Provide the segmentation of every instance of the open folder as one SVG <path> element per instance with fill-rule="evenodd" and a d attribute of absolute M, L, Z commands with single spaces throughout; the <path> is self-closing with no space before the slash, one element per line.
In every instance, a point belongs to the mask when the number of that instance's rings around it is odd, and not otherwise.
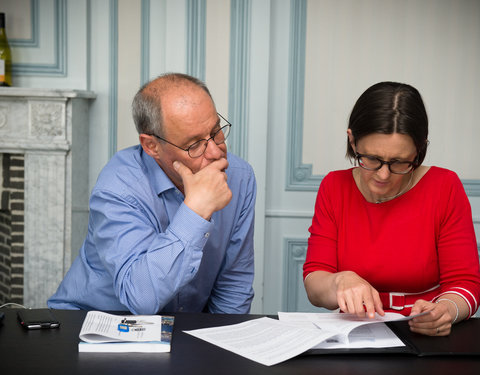
<path fill-rule="evenodd" d="M 309 349 L 304 354 L 381 353 L 396 353 L 413 354 L 419 356 L 448 355 L 480 355 L 480 347 L 477 342 L 480 335 L 480 319 L 474 318 L 454 325 L 449 336 L 427 336 L 411 332 L 407 320 L 412 317 L 394 318 L 397 314 L 387 313 L 383 323 L 360 325 L 353 330 L 349 331 L 349 336 L 358 332 L 357 345 L 353 339 L 352 345 L 339 345 L 329 348 L 323 343 Z M 293 322 L 296 316 L 298 320 L 307 318 L 311 321 L 315 321 L 315 317 L 319 317 L 321 324 L 316 324 L 321 328 L 329 329 L 327 317 L 332 317 L 332 325 L 340 325 L 335 319 L 346 314 L 331 314 L 299 313 L 279 313 L 280 320 Z M 361 328 L 372 332 L 372 336 L 376 332 L 382 333 L 385 329 L 385 337 L 378 335 L 362 340 Z M 396 344 L 395 339 L 402 341 L 403 345 Z"/>
<path fill-rule="evenodd" d="M 309 354 L 372 353 L 380 354 L 399 353 L 421 356 L 434 355 L 480 355 L 480 349 L 476 342 L 480 334 L 480 319 L 472 319 L 455 325 L 448 337 L 434 337 L 424 336 L 410 332 L 407 320 L 411 318 L 389 313 L 382 317 L 368 320 L 361 320 L 341 314 L 279 313 L 279 320 L 264 317 L 226 326 L 197 329 L 184 332 L 249 359 L 268 366 L 274 365 L 299 355 Z M 359 334 L 358 329 L 367 328 Z M 369 329 L 373 336 L 369 336 Z"/>

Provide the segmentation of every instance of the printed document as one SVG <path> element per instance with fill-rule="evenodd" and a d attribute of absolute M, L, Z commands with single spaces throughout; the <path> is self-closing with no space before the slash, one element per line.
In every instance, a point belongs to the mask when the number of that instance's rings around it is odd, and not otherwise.
<path fill-rule="evenodd" d="M 314 327 L 304 328 L 299 327 L 267 317 L 256 319 L 237 324 L 219 327 L 200 329 L 185 332 L 196 337 L 254 361 L 269 366 L 279 363 L 298 355 L 304 352 L 335 334 L 331 332 L 322 332 L 318 329 Z"/>
<path fill-rule="evenodd" d="M 384 322 L 391 321 L 407 320 L 412 317 L 406 317 L 397 313 L 386 313 L 383 317 L 377 314 L 374 319 L 364 318 L 359 318 L 355 315 L 351 314 L 335 313 L 298 313 L 278 312 L 279 320 L 301 327 L 314 326 L 322 331 L 331 332 L 336 332 L 336 334 L 312 348 L 313 349 L 368 348 L 381 348 L 406 346 Z"/>
<path fill-rule="evenodd" d="M 285 361 L 313 348 L 352 348 L 405 346 L 401 340 L 385 325 L 385 321 L 406 320 L 413 318 L 394 313 L 386 313 L 384 317 L 378 315 L 373 319 L 366 318 L 360 319 L 353 315 L 336 313 L 285 313 L 279 312 L 279 320 L 264 317 L 232 325 L 186 331 L 184 332 L 254 361 L 269 366 Z"/>

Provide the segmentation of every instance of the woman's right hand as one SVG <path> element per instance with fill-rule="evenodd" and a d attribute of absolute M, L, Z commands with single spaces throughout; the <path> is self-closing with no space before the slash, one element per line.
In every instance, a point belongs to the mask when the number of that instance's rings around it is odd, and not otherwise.
<path fill-rule="evenodd" d="M 336 287 L 336 296 L 339 308 L 346 313 L 356 314 L 359 317 L 364 317 L 375 318 L 375 312 L 382 316 L 385 315 L 378 291 L 374 288 L 365 280 L 352 271 L 343 271 L 335 274 L 334 284 Z"/>

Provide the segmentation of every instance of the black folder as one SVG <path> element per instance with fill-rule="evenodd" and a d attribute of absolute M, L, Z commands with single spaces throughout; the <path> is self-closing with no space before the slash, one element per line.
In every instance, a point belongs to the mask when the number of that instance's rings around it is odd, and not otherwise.
<path fill-rule="evenodd" d="M 446 336 L 427 336 L 418 334 L 411 332 L 407 322 L 389 322 L 387 324 L 394 332 L 406 345 L 410 347 L 411 351 L 419 356 L 469 355 L 480 356 L 480 346 L 477 339 L 480 337 L 480 319 L 476 318 L 472 318 L 468 320 L 460 322 L 452 327 L 450 335 Z"/>
<path fill-rule="evenodd" d="M 366 353 L 379 354 L 383 353 L 388 354 L 405 354 L 421 356 L 437 356 L 452 355 L 475 356 L 480 356 L 480 346 L 477 341 L 480 337 L 480 318 L 472 318 L 466 321 L 463 321 L 453 326 L 449 336 L 426 336 L 411 332 L 407 321 L 396 321 L 386 322 L 387 326 L 404 342 L 405 347 L 377 348 L 334 349 L 311 349 L 304 354 L 308 355 L 327 354 L 345 354 L 349 353 L 356 354 Z"/>

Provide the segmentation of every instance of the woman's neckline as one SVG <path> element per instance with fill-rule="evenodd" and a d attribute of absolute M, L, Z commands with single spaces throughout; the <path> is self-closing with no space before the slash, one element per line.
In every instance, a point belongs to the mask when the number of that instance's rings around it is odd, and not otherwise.
<path fill-rule="evenodd" d="M 416 173 L 413 178 L 412 185 L 410 188 L 400 195 L 396 197 L 386 201 L 382 202 L 372 202 L 367 200 L 360 189 L 357 183 L 354 173 L 355 169 L 359 168 L 361 167 L 355 167 L 351 169 L 351 175 L 356 189 L 358 193 L 363 199 L 366 203 L 377 206 L 381 206 L 391 202 L 397 201 L 398 199 L 407 195 L 419 184 L 432 168 L 432 166 L 420 166 L 416 171 Z"/>

